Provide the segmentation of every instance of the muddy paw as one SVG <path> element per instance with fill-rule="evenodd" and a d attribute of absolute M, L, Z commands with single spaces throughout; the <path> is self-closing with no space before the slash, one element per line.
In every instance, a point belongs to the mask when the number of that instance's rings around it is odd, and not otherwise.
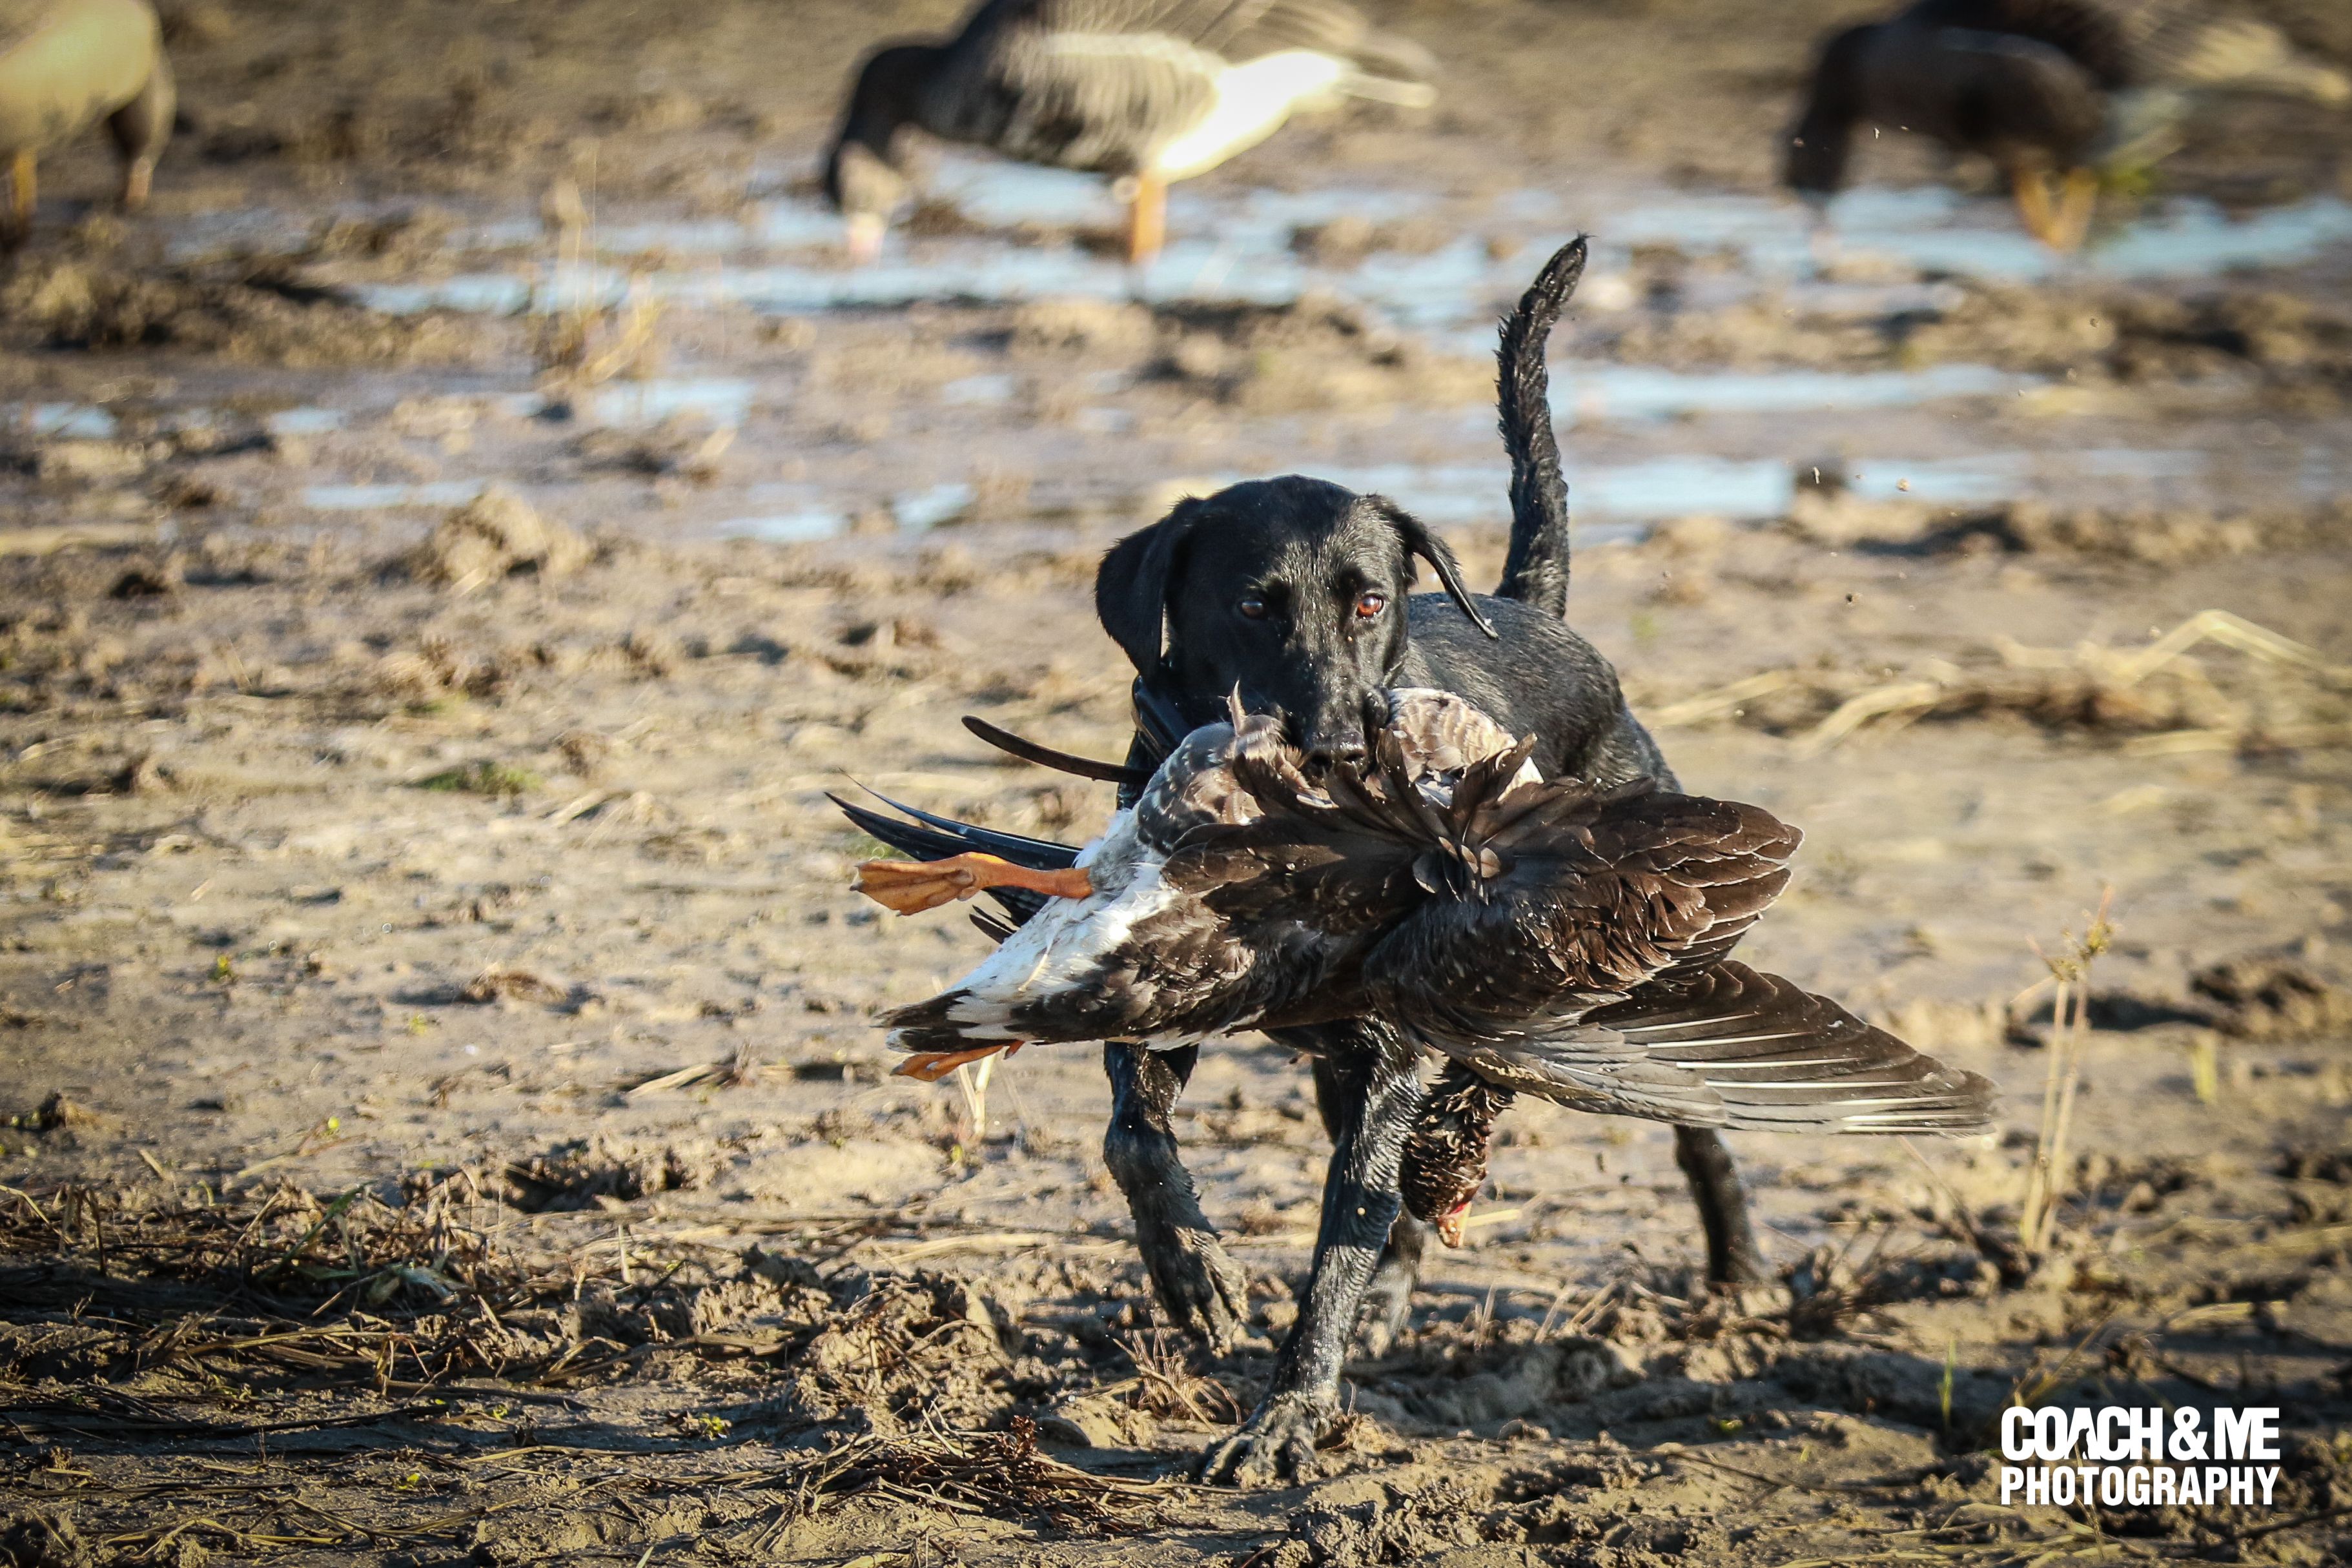
<path fill-rule="evenodd" d="M 1223 1248 L 1214 1232 L 1201 1228 L 1159 1225 L 1139 1230 L 1139 1239 L 1161 1307 L 1177 1326 L 1219 1354 L 1231 1346 L 1247 1313 L 1246 1277 Z"/>
<path fill-rule="evenodd" d="M 1314 1479 L 1318 1472 L 1316 1444 L 1336 1412 L 1334 1399 L 1294 1391 L 1273 1396 L 1258 1407 L 1233 1436 L 1207 1448 L 1193 1469 L 1197 1483 L 1246 1488 L 1278 1480 L 1302 1482 Z"/>

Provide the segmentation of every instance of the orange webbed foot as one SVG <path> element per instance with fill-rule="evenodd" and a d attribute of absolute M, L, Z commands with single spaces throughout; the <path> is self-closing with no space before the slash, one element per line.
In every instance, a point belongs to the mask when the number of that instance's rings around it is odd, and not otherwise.
<path fill-rule="evenodd" d="M 1016 866 L 996 856 L 970 852 L 934 862 L 876 861 L 858 864 L 854 889 L 903 915 L 934 908 L 992 887 L 1021 888 L 1055 897 L 1085 898 L 1094 890 L 1084 868 L 1043 871 Z"/>
<path fill-rule="evenodd" d="M 894 1075 L 906 1076 L 928 1082 L 936 1082 L 961 1066 L 1002 1054 L 1008 1056 L 1017 1052 L 1024 1041 L 1009 1041 L 950 1051 L 912 1053 L 894 1070 Z"/>

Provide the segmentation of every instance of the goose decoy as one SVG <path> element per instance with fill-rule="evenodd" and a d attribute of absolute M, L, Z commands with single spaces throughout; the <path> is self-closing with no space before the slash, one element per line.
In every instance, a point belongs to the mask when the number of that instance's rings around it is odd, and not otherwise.
<path fill-rule="evenodd" d="M 1887 20 L 1832 35 L 1822 50 L 1804 111 L 1788 147 L 1784 183 L 1809 198 L 1823 201 L 1844 184 L 1854 128 L 1865 121 L 1929 136 L 1956 150 L 1985 155 L 2006 174 L 2025 227 L 2053 249 L 2073 249 L 2087 233 L 2103 168 L 2143 166 L 2176 146 L 2174 125 L 2196 95 L 2217 90 L 2266 91 L 2337 104 L 2352 98 L 2352 79 L 2298 53 L 2278 28 L 2252 17 L 2211 10 L 2200 0 L 1922 0 Z"/>
<path fill-rule="evenodd" d="M 145 0 L 0 0 L 0 153 L 7 156 L 12 182 L 11 234 L 19 238 L 30 225 L 37 197 L 37 160 L 39 152 L 103 119 L 125 164 L 121 197 L 124 208 L 135 210 L 146 201 L 156 161 L 171 134 L 177 99 L 156 13 Z"/>
<path fill-rule="evenodd" d="M 1013 160 L 1114 176 L 1129 206 L 1128 258 L 1139 265 L 1157 254 L 1164 239 L 1167 183 L 1202 173 L 1267 138 L 1298 108 L 1346 95 L 1412 107 L 1433 102 L 1431 57 L 1414 43 L 1374 31 L 1345 0 L 984 0 L 949 43 L 884 47 L 863 61 L 824 168 L 825 193 L 846 219 L 852 258 L 871 260 L 910 186 L 902 161 L 904 132 L 912 126 L 948 141 L 983 146 Z"/>
<path fill-rule="evenodd" d="M 1370 761 L 1309 780 L 1276 718 L 1238 715 L 1177 742 L 1137 801 L 1084 852 L 970 828 L 917 811 L 918 830 L 851 807 L 860 827 L 919 852 L 956 852 L 929 862 L 874 862 L 859 867 L 858 888 L 904 914 L 992 890 L 1022 924 L 983 923 L 1001 938 L 997 951 L 950 990 L 883 1016 L 908 1075 L 929 1079 L 1027 1042 L 1129 1039 L 1170 1050 L 1228 1031 L 1380 1014 L 1446 1059 L 1448 1074 L 1413 1138 L 1404 1190 L 1416 1213 L 1458 1240 L 1460 1213 L 1483 1176 L 1487 1127 L 1513 1094 L 1528 1092 L 1574 1108 L 1721 1128 L 1881 1133 L 1975 1130 L 1988 1121 L 1992 1086 L 1978 1075 L 1948 1068 L 1827 1000 L 1727 956 L 1785 885 L 1798 833 L 1757 807 L 1669 793 L 1643 781 L 1604 790 L 1537 777 L 1529 754 L 1464 699 L 1433 690 L 1381 693 L 1366 714 Z"/>

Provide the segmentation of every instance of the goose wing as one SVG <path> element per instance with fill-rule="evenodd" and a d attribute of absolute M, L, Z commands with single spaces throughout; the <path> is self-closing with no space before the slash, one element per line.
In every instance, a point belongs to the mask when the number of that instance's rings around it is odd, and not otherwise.
<path fill-rule="evenodd" d="M 1897 26 L 1926 34 L 1991 35 L 2028 40 L 2054 49 L 2090 75 L 2103 88 L 2112 89 L 2132 85 L 2138 75 L 2138 32 L 2132 7 L 2119 6 L 2111 0 L 1925 0 L 1900 16 Z"/>
<path fill-rule="evenodd" d="M 2352 91 L 2345 73 L 2301 54 L 2282 28 L 2252 16 L 2217 13 L 2188 0 L 2144 6 L 2129 15 L 2138 81 L 2157 88 L 2179 89 L 2235 89 L 2277 92 L 2323 102 L 2343 103 Z"/>
<path fill-rule="evenodd" d="M 1443 848 L 1415 864 L 1422 883 L 1436 891 L 1380 940 L 1366 958 L 1366 980 L 1385 1009 L 1426 1034 L 1461 1040 L 1494 1039 L 1543 1019 L 1547 1029 L 1622 999 L 1647 982 L 1701 971 L 1727 954 L 1784 888 L 1799 833 L 1758 807 L 1667 793 L 1640 784 L 1598 794 L 1566 784 L 1527 785 L 1476 800 L 1475 770 L 1461 781 Z"/>
<path fill-rule="evenodd" d="M 1374 30 L 1360 12 L 1344 0 L 991 0 L 972 15 L 958 47 L 1004 51 L 1027 36 L 1118 37 L 1167 39 L 1237 65 L 1286 50 L 1307 49 L 1415 80 L 1430 72 L 1433 62 L 1417 45 Z"/>
<path fill-rule="evenodd" d="M 1990 1119 L 1994 1087 L 1979 1074 L 1947 1066 L 1791 981 L 1725 961 L 1700 971 L 1640 987 L 1626 999 L 1575 1016 L 1536 1017 L 1482 1039 L 1429 1036 L 1443 1052 L 1500 1086 L 1533 1092 L 1580 1108 L 1738 1130 L 1822 1130 L 1843 1133 L 1968 1132 L 1982 1128 Z"/>
<path fill-rule="evenodd" d="M 1433 72 L 1433 61 L 1416 45 L 1371 30 L 1359 11 L 1339 0 L 992 0 L 974 13 L 926 96 L 924 118 L 930 129 L 951 138 L 990 145 L 1013 157 L 1072 168 L 1122 173 L 1139 171 L 1160 146 L 1199 123 L 1217 104 L 1219 78 L 1229 68 L 1289 50 L 1329 56 L 1372 83 L 1422 84 Z"/>
<path fill-rule="evenodd" d="M 1215 102 L 1217 78 L 1227 63 L 1212 48 L 1160 24 L 1156 13 L 1187 8 L 1123 0 L 991 0 L 975 13 L 926 92 L 922 117 L 928 129 L 951 139 L 984 144 L 1015 159 L 1083 170 L 1128 174 L 1144 167 L 1154 149 L 1198 121 Z"/>

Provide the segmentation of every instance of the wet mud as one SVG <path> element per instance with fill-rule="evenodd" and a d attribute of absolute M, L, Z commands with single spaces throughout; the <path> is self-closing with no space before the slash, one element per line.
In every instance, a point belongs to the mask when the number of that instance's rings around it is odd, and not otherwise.
<path fill-rule="evenodd" d="M 1889 140 L 1821 234 L 1770 192 L 1771 150 L 1811 37 L 1851 6 L 1394 5 L 1374 8 L 1450 60 L 1442 107 L 1314 120 L 1175 194 L 1167 256 L 1130 278 L 1099 185 L 947 154 L 877 267 L 847 269 L 808 178 L 842 73 L 877 30 L 939 26 L 951 4 L 797 6 L 782 55 L 772 7 L 184 5 L 168 17 L 189 117 L 143 217 L 110 214 L 101 144 L 46 162 L 40 221 L 0 281 L 0 1561 L 1079 1563 L 1590 1564 L 2208 1560 L 2326 1563 L 2350 1552 L 2352 782 L 2352 408 L 2347 123 L 2238 104 L 2070 261 L 2027 244 L 1986 179 Z M 1128 673 L 1091 616 L 1092 569 L 1114 538 L 1227 478 L 1301 470 L 1398 497 L 1494 580 L 1507 512 L 1491 407 L 1491 327 L 1549 245 L 1588 229 L 1595 265 L 1553 346 L 1553 392 L 1579 519 L 1573 611 L 1691 788 L 1759 801 L 1809 832 L 1757 956 L 2003 1087 L 2000 1131 L 1973 1144 L 1737 1139 L 1777 1279 L 1732 1297 L 1696 1281 L 1703 1249 L 1664 1127 L 1523 1105 L 1507 1119 L 1464 1249 L 1435 1258 L 1399 1343 L 1354 1364 L 1318 1479 L 1259 1493 L 1192 1489 L 1184 1467 L 1262 1392 L 1307 1268 L 1326 1149 L 1304 1063 L 1251 1036 L 1209 1050 L 1177 1120 L 1204 1203 L 1251 1281 L 1241 1343 L 1212 1358 L 1159 1323 L 1099 1144 L 1107 1089 L 1089 1052 L 1025 1051 L 979 1101 L 893 1077 L 870 1013 L 932 992 L 985 946 L 953 917 L 890 917 L 847 890 L 863 841 L 824 800 L 857 785 L 1012 831 L 1083 837 L 1108 815 L 1106 789 L 1013 765 L 961 729 L 966 712 L 1091 756 L 1124 747 Z M 2012 1400 L 2282 1406 L 2287 1439 L 2278 1508 L 2017 1509 L 1993 1504 L 1990 1425 Z M 2052 1062 L 2080 1071 L 2048 1234 L 2029 1211 Z M 2061 1017 L 2045 964 L 2111 893 L 2116 936 Z M 2352 58 L 2332 7 L 2279 4 L 2306 45 Z"/>

